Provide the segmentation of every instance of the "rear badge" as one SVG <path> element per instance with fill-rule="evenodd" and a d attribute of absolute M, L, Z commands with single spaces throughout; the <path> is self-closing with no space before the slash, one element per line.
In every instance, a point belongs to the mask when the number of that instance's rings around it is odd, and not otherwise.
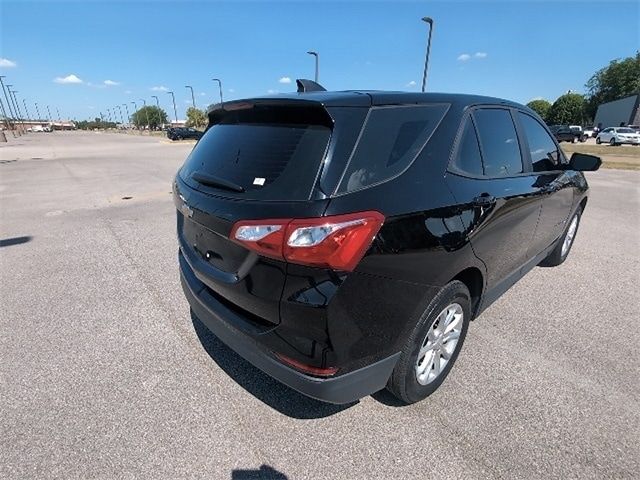
<path fill-rule="evenodd" d="M 258 185 L 263 186 L 265 182 L 266 179 L 265 178 L 257 177 L 253 179 L 253 185 Z"/>

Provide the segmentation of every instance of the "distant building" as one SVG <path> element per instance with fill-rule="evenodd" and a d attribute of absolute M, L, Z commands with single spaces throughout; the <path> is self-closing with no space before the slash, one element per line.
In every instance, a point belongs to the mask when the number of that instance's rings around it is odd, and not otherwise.
<path fill-rule="evenodd" d="M 593 125 L 603 128 L 612 127 L 617 127 L 622 124 L 627 125 L 640 125 L 640 110 L 639 106 L 640 100 L 640 95 L 634 95 L 603 104 L 598 107 Z"/>

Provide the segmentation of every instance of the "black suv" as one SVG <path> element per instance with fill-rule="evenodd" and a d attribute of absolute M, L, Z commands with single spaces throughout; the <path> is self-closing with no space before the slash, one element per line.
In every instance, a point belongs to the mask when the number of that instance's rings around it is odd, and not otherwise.
<path fill-rule="evenodd" d="M 588 137 L 581 132 L 580 130 L 571 128 L 569 125 L 553 125 L 549 127 L 549 128 L 558 142 L 572 142 L 570 143 L 584 142 Z"/>
<path fill-rule="evenodd" d="M 167 130 L 167 137 L 173 141 L 185 139 L 194 139 L 199 140 L 203 136 L 203 132 L 202 132 L 190 127 L 172 127 Z"/>
<path fill-rule="evenodd" d="M 209 108 L 209 127 L 174 179 L 181 282 L 194 316 L 237 353 L 274 378 L 311 397 L 334 403 L 348 403 L 386 387 L 405 403 L 421 400 L 438 388 L 454 365 L 471 321 L 536 265 L 557 266 L 567 258 L 587 201 L 588 185 L 581 170 L 598 170 L 600 158 L 576 154 L 568 161 L 542 120 L 528 107 L 500 99 L 466 95 L 354 91 L 346 92 L 310 92 L 234 101 Z"/>

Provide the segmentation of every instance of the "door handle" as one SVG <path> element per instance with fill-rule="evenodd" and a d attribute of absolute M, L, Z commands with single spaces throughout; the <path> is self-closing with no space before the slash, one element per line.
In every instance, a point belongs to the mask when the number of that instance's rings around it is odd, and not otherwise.
<path fill-rule="evenodd" d="M 493 196 L 486 193 L 484 193 L 479 196 L 475 197 L 473 200 L 473 204 L 476 206 L 483 207 L 487 207 L 492 205 L 496 202 L 496 198 Z"/>

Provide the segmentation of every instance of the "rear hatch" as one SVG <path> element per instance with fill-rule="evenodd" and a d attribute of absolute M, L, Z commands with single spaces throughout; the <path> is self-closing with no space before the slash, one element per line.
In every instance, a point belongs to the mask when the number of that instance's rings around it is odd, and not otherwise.
<path fill-rule="evenodd" d="M 211 112 L 209 128 L 194 148 L 176 177 L 174 197 L 178 210 L 177 227 L 182 257 L 214 297 L 228 307 L 250 319 L 268 325 L 279 324 L 279 303 L 286 278 L 286 265 L 284 261 L 260 256 L 230 239 L 231 228 L 238 220 L 319 217 L 325 212 L 328 201 L 315 187 L 332 138 L 333 120 L 321 104 L 303 103 L 299 105 L 260 105 L 240 104 L 226 106 L 225 110 Z"/>

